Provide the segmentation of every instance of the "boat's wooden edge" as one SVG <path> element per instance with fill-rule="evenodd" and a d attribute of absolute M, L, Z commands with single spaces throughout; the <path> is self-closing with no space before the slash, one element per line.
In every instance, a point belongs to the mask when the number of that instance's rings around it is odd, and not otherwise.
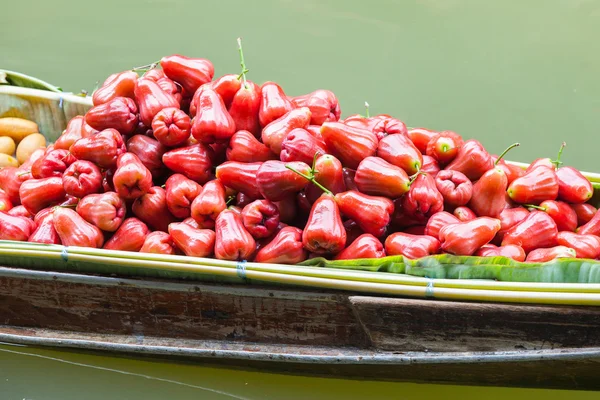
<path fill-rule="evenodd" d="M 122 335 L 100 335 L 0 326 L 0 343 L 16 344 L 37 347 L 59 348 L 96 353 L 110 353 L 121 356 L 134 357 L 148 357 L 172 360 L 200 362 L 209 365 L 221 365 L 280 372 L 362 379 L 463 384 L 520 386 L 525 387 L 545 387 L 592 390 L 600 388 L 596 371 L 600 364 L 600 348 L 591 348 L 568 350 L 548 350 L 481 353 L 466 352 L 448 353 L 416 352 L 379 352 L 365 349 L 310 346 L 300 346 L 214 341 L 176 340 L 172 339 Z"/>
<path fill-rule="evenodd" d="M 135 279 L 0 267 L 0 341 L 35 346 L 57 347 L 140 356 L 153 356 L 301 373 L 375 379 L 522 386 L 600 389 L 600 335 L 600 307 L 515 305 L 455 302 L 364 296 L 348 292 L 151 279 Z"/>

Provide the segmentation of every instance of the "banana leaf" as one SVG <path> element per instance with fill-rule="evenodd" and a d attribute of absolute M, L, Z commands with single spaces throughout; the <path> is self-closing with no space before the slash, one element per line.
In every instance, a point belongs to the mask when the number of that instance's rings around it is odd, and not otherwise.
<path fill-rule="evenodd" d="M 596 260 L 564 258 L 542 263 L 529 263 L 519 262 L 506 257 L 455 256 L 446 254 L 441 254 L 413 260 L 400 256 L 391 256 L 378 259 L 346 260 L 328 260 L 324 258 L 314 258 L 301 263 L 300 265 L 339 269 L 358 270 L 403 274 L 434 279 L 488 279 L 509 282 L 568 283 L 600 283 L 600 262 Z"/>
<path fill-rule="evenodd" d="M 12 71 L 0 69 L 0 85 L 8 85 L 27 88 L 36 89 L 60 93 L 62 92 L 62 89 L 49 83 L 33 77 L 20 73 Z"/>

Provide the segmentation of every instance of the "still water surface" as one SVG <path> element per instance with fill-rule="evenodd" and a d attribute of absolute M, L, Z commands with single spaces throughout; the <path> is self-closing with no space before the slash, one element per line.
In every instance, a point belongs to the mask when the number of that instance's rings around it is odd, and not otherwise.
<path fill-rule="evenodd" d="M 408 125 L 454 130 L 469 138 L 476 138 L 496 154 L 512 142 L 522 142 L 509 158 L 521 161 L 554 155 L 563 139 L 569 142 L 563 160 L 582 169 L 600 172 L 597 150 L 600 145 L 600 1 L 590 0 L 529 0 L 525 1 L 433 0 L 396 1 L 300 0 L 215 1 L 183 0 L 52 0 L 0 0 L 0 67 L 34 75 L 71 91 L 92 90 L 97 81 L 103 81 L 109 74 L 160 59 L 163 55 L 178 53 L 209 58 L 214 62 L 217 76 L 238 71 L 237 37 L 242 35 L 250 79 L 260 83 L 271 79 L 280 83 L 289 95 L 298 95 L 320 88 L 332 89 L 339 98 L 344 116 L 361 111 L 364 100 L 369 101 L 373 113 L 389 113 L 406 121 Z M 344 381 L 258 373 L 2 346 L 0 350 L 0 400 L 131 399 L 212 399 L 393 398 L 408 399 L 451 398 L 474 399 L 578 399 L 599 398 L 592 393 Z"/>
<path fill-rule="evenodd" d="M 437 399 L 486 400 L 538 400 L 589 400 L 598 398 L 598 393 L 532 389 L 473 387 L 328 379 L 213 368 L 184 364 L 157 363 L 152 361 L 117 358 L 0 345 L 0 399 L 5 400 L 94 400 L 117 399 L 121 400 L 198 399 L 222 400 L 231 399 L 287 399 L 291 400 L 310 399 L 384 399 L 419 400 Z"/>

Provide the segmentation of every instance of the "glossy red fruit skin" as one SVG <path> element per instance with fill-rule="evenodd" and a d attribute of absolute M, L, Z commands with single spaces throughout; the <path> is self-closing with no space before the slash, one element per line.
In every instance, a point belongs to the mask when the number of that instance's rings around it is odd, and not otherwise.
<path fill-rule="evenodd" d="M 424 234 L 430 236 L 434 237 L 439 240 L 439 231 L 445 226 L 450 224 L 457 223 L 461 222 L 457 217 L 450 213 L 445 211 L 441 211 L 432 215 L 427 222 L 424 230 Z"/>
<path fill-rule="evenodd" d="M 236 261 L 251 259 L 256 249 L 256 243 L 254 239 L 244 226 L 241 215 L 234 211 L 229 209 L 221 212 L 215 222 L 215 231 L 216 235 L 215 246 L 215 257 L 218 259 Z"/>
<path fill-rule="evenodd" d="M 318 139 L 302 128 L 295 128 L 287 134 L 282 144 L 282 149 L 280 155 L 280 160 L 286 162 L 299 161 L 311 165 L 316 154 L 324 155 L 328 152 L 327 147 L 323 141 Z"/>
<path fill-rule="evenodd" d="M 384 235 L 391 220 L 391 216 L 394 211 L 394 203 L 389 199 L 385 197 L 367 195 L 357 191 L 352 190 L 339 193 L 334 196 L 341 213 L 347 217 L 355 221 L 365 233 L 369 233 L 377 237 Z"/>
<path fill-rule="evenodd" d="M 370 234 L 363 234 L 356 239 L 334 258 L 337 260 L 375 258 L 381 258 L 386 256 L 383 244 L 374 236 Z"/>
<path fill-rule="evenodd" d="M 13 205 L 8 195 L 7 196 L 4 192 L 0 192 L 0 212 L 7 212 L 14 207 L 13 206 Z"/>
<path fill-rule="evenodd" d="M 295 107 L 285 94 L 282 88 L 277 84 L 273 82 L 265 82 L 261 88 L 261 98 L 259 112 L 259 121 L 261 126 L 264 127 L 276 120 L 295 108 Z"/>
<path fill-rule="evenodd" d="M 138 157 L 132 153 L 126 153 L 119 156 L 117 163 L 117 168 L 113 177 L 113 183 L 117 194 L 124 199 L 131 200 L 138 198 L 148 192 L 152 186 L 152 176 L 150 171 L 143 165 Z"/>
<path fill-rule="evenodd" d="M 125 218 L 126 210 L 126 203 L 114 192 L 108 192 L 100 194 L 91 194 L 81 199 L 77 205 L 76 211 L 83 219 L 104 231 L 111 232 L 115 232 L 122 223 Z"/>
<path fill-rule="evenodd" d="M 470 208 L 469 208 L 465 206 L 460 206 L 453 210 L 453 215 L 457 217 L 461 222 L 464 222 L 472 220 L 478 217 L 477 216 Z"/>
<path fill-rule="evenodd" d="M 598 212 L 594 214 L 594 215 L 587 223 L 579 227 L 576 232 L 580 234 L 592 234 L 598 236 L 600 236 L 600 213 Z"/>
<path fill-rule="evenodd" d="M 492 159 L 495 164 L 496 162 L 496 167 L 502 169 L 505 173 L 507 177 L 509 185 L 516 179 L 524 175 L 526 171 L 520 167 L 516 165 L 506 163 L 503 158 L 497 161 L 497 156 L 492 155 Z"/>
<path fill-rule="evenodd" d="M 185 91 L 191 95 L 202 85 L 211 81 L 214 75 L 214 66 L 209 60 L 201 58 L 191 58 L 176 54 L 161 58 L 160 63 L 165 75 L 183 87 Z"/>
<path fill-rule="evenodd" d="M 63 187 L 67 195 L 82 198 L 90 194 L 99 193 L 102 189 L 102 175 L 100 169 L 94 164 L 88 161 L 82 160 L 78 160 L 69 166 L 65 171 L 62 176 Z"/>
<path fill-rule="evenodd" d="M 253 134 L 245 130 L 238 130 L 231 138 L 226 153 L 226 157 L 228 161 L 235 161 L 248 163 L 257 162 L 261 162 L 274 159 L 276 158 L 275 154 L 265 145 L 258 140 Z"/>
<path fill-rule="evenodd" d="M 163 145 L 169 147 L 175 147 L 183 145 L 188 139 L 191 133 L 191 119 L 185 112 L 175 107 L 165 108 L 156 114 L 152 121 L 152 126 L 153 136 Z"/>
<path fill-rule="evenodd" d="M 548 248 L 540 248 L 534 249 L 527 255 L 526 262 L 545 262 L 553 260 L 557 258 L 576 258 L 576 252 L 574 249 L 564 246 L 560 246 L 556 246 Z"/>
<path fill-rule="evenodd" d="M 220 96 L 213 89 L 205 89 L 201 92 L 198 103 L 196 114 L 192 123 L 191 132 L 192 136 L 200 142 L 207 144 L 227 142 L 236 131 L 235 122 L 227 110 Z"/>
<path fill-rule="evenodd" d="M 141 221 L 137 218 L 126 218 L 121 225 L 109 240 L 105 243 L 103 248 L 109 250 L 131 251 L 136 252 L 140 250 L 144 243 L 146 238 L 150 232 L 146 224 Z"/>
<path fill-rule="evenodd" d="M 260 249 L 256 255 L 254 261 L 264 263 L 291 264 L 296 264 L 306 260 L 308 255 L 302 244 L 302 230 L 298 228 L 289 226 L 281 229 L 270 242 Z"/>
<path fill-rule="evenodd" d="M 176 247 L 184 253 L 185 255 L 195 257 L 206 257 L 211 256 L 214 252 L 216 235 L 214 231 L 210 229 L 199 229 L 192 226 L 187 223 L 173 223 L 169 225 L 168 231 Z"/>
<path fill-rule="evenodd" d="M 423 155 L 423 163 L 420 171 L 423 172 L 430 174 L 431 176 L 435 178 L 440 171 L 440 167 L 438 163 L 434 158 L 427 155 Z"/>
<path fill-rule="evenodd" d="M 444 131 L 440 133 L 429 141 L 427 146 L 426 153 L 427 155 L 433 157 L 441 165 L 445 165 L 451 162 L 456 156 L 460 147 L 463 143 L 461 139 L 453 135 L 451 135 Z"/>
<path fill-rule="evenodd" d="M 202 58 L 191 58 L 176 54 L 170 56 L 164 57 L 160 60 L 160 64 L 166 76 L 181 85 L 187 93 L 192 94 L 201 86 L 211 81 L 215 73 L 215 69 L 213 65 L 209 60 Z"/>
<path fill-rule="evenodd" d="M 115 129 L 124 135 L 129 135 L 137 128 L 138 122 L 138 109 L 134 100 L 127 97 L 116 97 L 108 102 L 95 106 L 88 111 L 85 116 L 85 122 L 94 129 L 99 131 L 111 128 Z"/>
<path fill-rule="evenodd" d="M 311 115 L 310 110 L 306 107 L 302 107 L 290 111 L 273 121 L 263 128 L 261 135 L 262 142 L 278 157 L 282 149 L 282 144 L 288 133 L 297 128 L 301 128 L 305 129 L 309 126 Z"/>
<path fill-rule="evenodd" d="M 20 205 L 12 208 L 6 212 L 5 213 L 12 216 L 23 217 L 31 219 L 34 217 L 24 206 Z"/>
<path fill-rule="evenodd" d="M 257 177 L 257 173 L 263 162 L 245 163 L 232 161 L 228 161 L 217 166 L 215 175 L 217 179 L 219 179 L 223 185 L 236 191 L 244 193 L 253 199 L 263 198 L 258 188 Z"/>
<path fill-rule="evenodd" d="M 106 129 L 92 136 L 82 138 L 76 141 L 69 149 L 70 153 L 78 160 L 86 160 L 92 162 L 102 169 L 111 168 L 116 166 L 117 160 L 120 155 L 126 152 L 126 148 L 122 138 L 119 132 L 113 129 Z"/>
<path fill-rule="evenodd" d="M 308 220 L 302 234 L 302 241 L 304 248 L 310 252 L 320 255 L 334 255 L 340 252 L 345 247 L 346 239 L 346 234 L 340 214 L 338 206 L 333 196 L 325 194 L 314 202 L 309 215 Z"/>
<path fill-rule="evenodd" d="M 468 207 L 475 212 L 479 216 L 484 216 L 496 218 L 504 210 L 506 203 L 506 190 L 508 186 L 508 178 L 502 169 L 497 168 L 493 168 L 482 175 L 478 181 L 473 186 L 472 196 Z"/>
<path fill-rule="evenodd" d="M 401 255 L 410 259 L 417 259 L 438 253 L 440 246 L 439 240 L 431 236 L 421 235 L 417 235 L 401 232 L 397 232 L 388 236 L 385 242 L 385 251 L 388 256 Z"/>
<path fill-rule="evenodd" d="M 566 202 L 573 203 L 586 203 L 593 195 L 594 191 L 591 182 L 586 178 L 576 169 L 572 167 L 562 167 L 556 170 L 556 174 L 559 186 L 558 194 L 558 198 Z"/>
<path fill-rule="evenodd" d="M 60 238 L 62 244 L 66 246 L 75 246 L 84 247 L 101 248 L 104 241 L 104 237 L 102 231 L 97 227 L 87 222 L 75 211 L 71 209 L 58 207 L 53 211 L 53 225 Z"/>
<path fill-rule="evenodd" d="M 328 153 L 317 158 L 315 165 L 316 181 L 334 194 L 347 190 L 344 177 L 342 163 L 336 158 Z M 310 182 L 309 184 L 305 189 L 307 197 L 311 204 L 322 194 L 322 190 Z"/>
<path fill-rule="evenodd" d="M 446 204 L 452 207 L 456 207 L 465 206 L 471 199 L 473 191 L 473 184 L 464 174 L 458 171 L 448 170 L 442 170 L 435 176 L 435 183 L 438 190 L 442 195 Z"/>
<path fill-rule="evenodd" d="M 175 222 L 175 217 L 169 212 L 166 201 L 166 191 L 161 187 L 157 186 L 153 186 L 143 195 L 137 198 L 132 205 L 132 210 L 133 214 L 149 226 L 151 229 L 161 231 L 167 231 L 170 223 Z"/>
<path fill-rule="evenodd" d="M 43 210 L 36 214 L 34 221 L 37 225 L 36 228 L 28 239 L 29 242 L 51 244 L 61 244 L 60 239 L 53 224 L 53 210 L 50 208 L 48 208 Z"/>
<path fill-rule="evenodd" d="M 389 135 L 396 134 L 407 135 L 408 132 L 405 123 L 395 118 L 387 116 L 380 116 L 372 129 L 373 132 L 377 137 L 380 140 Z"/>
<path fill-rule="evenodd" d="M 461 172 L 471 180 L 474 181 L 478 179 L 487 171 L 493 168 L 493 161 L 491 156 L 485 149 L 481 143 L 475 140 L 468 140 L 462 145 L 453 161 L 444 168 L 450 170 L 455 170 Z"/>
<path fill-rule="evenodd" d="M 163 155 L 162 160 L 165 166 L 175 173 L 180 173 L 202 185 L 210 179 L 211 174 L 213 151 L 206 145 L 199 143 L 197 144 L 168 151 Z"/>
<path fill-rule="evenodd" d="M 54 146 L 55 149 L 59 149 L 68 150 L 74 142 L 83 137 L 88 137 L 97 132 L 96 130 L 90 127 L 86 125 L 84 116 L 76 116 L 69 121 L 66 128 L 62 133 L 60 137 L 55 141 Z M 87 129 L 83 128 L 87 126 Z"/>
<path fill-rule="evenodd" d="M 470 221 L 447 225 L 442 228 L 439 233 L 439 239 L 441 243 L 441 249 L 445 252 L 452 254 L 469 256 L 474 254 L 480 248 L 492 240 L 501 227 L 500 220 L 488 217 L 479 217 Z"/>
<path fill-rule="evenodd" d="M 407 130 L 407 134 L 408 136 L 415 146 L 422 154 L 426 154 L 428 144 L 430 140 L 438 135 L 438 132 L 434 131 L 424 128 L 415 128 Z"/>
<path fill-rule="evenodd" d="M 167 180 L 165 184 L 165 190 L 167 207 L 170 213 L 177 218 L 183 219 L 188 218 L 191 214 L 191 205 L 193 201 L 198 195 L 202 189 L 201 185 L 181 174 L 172 174 Z"/>
<path fill-rule="evenodd" d="M 290 223 L 296 218 L 297 214 L 298 207 L 296 204 L 296 196 L 291 195 L 287 197 L 280 201 L 274 202 L 278 208 L 280 215 L 280 219 L 281 223 Z"/>
<path fill-rule="evenodd" d="M 169 149 L 155 139 L 144 135 L 134 135 L 128 140 L 126 145 L 129 152 L 135 154 L 146 168 L 149 170 L 153 177 L 162 176 L 166 169 L 162 161 L 162 157 Z"/>
<path fill-rule="evenodd" d="M 14 206 L 21 204 L 19 193 L 20 187 L 22 183 L 32 178 L 31 174 L 16 167 L 5 167 L 0 169 L 0 187 L 8 197 L 13 205 Z"/>
<path fill-rule="evenodd" d="M 276 160 L 270 160 L 263 163 L 257 171 L 256 179 L 261 196 L 272 201 L 278 201 L 284 199 L 290 195 L 298 192 L 308 185 L 308 181 L 304 178 L 286 167 L 289 166 L 306 175 L 310 173 L 311 168 L 308 164 L 301 162 L 284 162 Z"/>
<path fill-rule="evenodd" d="M 524 204 L 538 204 L 545 200 L 553 200 L 557 198 L 559 187 L 558 180 L 554 169 L 542 166 L 533 169 L 521 177 L 514 180 L 508 187 L 507 193 L 514 202 Z"/>
<path fill-rule="evenodd" d="M 244 226 L 249 233 L 256 239 L 266 238 L 272 235 L 278 227 L 280 220 L 279 209 L 274 203 L 268 200 L 256 200 L 244 207 L 241 214 Z"/>
<path fill-rule="evenodd" d="M 577 258 L 596 259 L 600 254 L 600 237 L 591 234 L 583 235 L 567 231 L 558 232 L 557 239 L 557 244 L 571 248 L 575 250 Z"/>
<path fill-rule="evenodd" d="M 355 173 L 354 180 L 357 188 L 362 192 L 370 195 L 379 196 L 383 196 L 391 198 L 397 198 L 408 192 L 410 185 L 410 179 L 404 170 L 378 157 L 370 156 L 361 161 Z"/>
<path fill-rule="evenodd" d="M 339 122 L 327 122 L 322 125 L 321 130 L 321 134 L 326 145 L 330 152 L 340 160 L 344 166 L 355 169 L 364 158 L 375 155 L 378 144 L 378 140 L 375 134 L 368 130 L 349 126 Z"/>
<path fill-rule="evenodd" d="M 35 222 L 28 218 L 20 216 L 15 216 L 4 212 L 0 212 L 0 240 L 27 241 L 36 228 Z"/>
<path fill-rule="evenodd" d="M 516 261 L 522 262 L 525 261 L 526 255 L 524 250 L 520 246 L 514 245 L 507 245 L 498 247 L 492 244 L 488 244 L 483 246 L 478 250 L 474 254 L 474 256 L 487 257 L 496 257 L 501 256 L 511 258 Z"/>
<path fill-rule="evenodd" d="M 64 199 L 66 195 L 63 187 L 62 178 L 58 177 L 49 177 L 51 178 L 35 179 L 31 179 L 22 183 L 19 190 L 19 196 L 21 200 L 21 204 L 32 214 L 34 214 L 49 206 L 57 203 Z"/>
<path fill-rule="evenodd" d="M 513 244 L 521 246 L 527 254 L 537 248 L 548 248 L 556 245 L 557 241 L 558 230 L 555 222 L 547 213 L 540 211 L 532 211 L 523 220 L 506 231 L 502 241 L 502 245 Z"/>
<path fill-rule="evenodd" d="M 142 246 L 139 251 L 141 253 L 165 254 L 176 255 L 175 246 L 171 237 L 168 233 L 160 231 L 150 232 L 146 237 Z"/>
<path fill-rule="evenodd" d="M 104 82 L 101 87 L 94 92 L 92 96 L 92 101 L 94 106 L 106 103 L 118 97 L 125 97 L 134 98 L 134 90 L 137 82 L 138 76 L 136 72 L 129 70 L 110 75 Z"/>
<path fill-rule="evenodd" d="M 425 222 L 429 217 L 438 212 L 443 210 L 444 198 L 437 188 L 434 179 L 428 174 L 423 173 L 418 175 L 412 184 L 409 191 L 399 200 L 404 214 L 419 222 Z"/>
<path fill-rule="evenodd" d="M 412 175 L 418 172 L 421 168 L 423 164 L 423 158 L 421 153 L 407 136 L 395 134 L 384 137 L 378 144 L 377 155 L 390 163 L 403 169 L 408 175 Z"/>
<path fill-rule="evenodd" d="M 569 231 L 574 232 L 577 227 L 577 215 L 570 205 L 561 201 L 548 200 L 540 203 L 540 207 L 544 209 L 542 210 L 552 217 L 556 224 L 559 231 Z"/>
<path fill-rule="evenodd" d="M 585 224 L 591 220 L 597 211 L 596 207 L 588 203 L 581 203 L 577 204 L 571 204 L 571 207 L 575 212 L 577 216 L 577 226 L 581 226 Z"/>
<path fill-rule="evenodd" d="M 501 222 L 501 228 L 498 232 L 494 240 L 495 244 L 499 244 L 502 242 L 504 235 L 508 230 L 522 221 L 529 215 L 529 211 L 523 207 L 520 206 L 518 207 L 504 209 L 498 216 Z"/>
<path fill-rule="evenodd" d="M 237 130 L 245 130 L 251 132 L 254 136 L 259 137 L 261 131 L 261 127 L 259 119 L 259 113 L 261 101 L 261 89 L 258 85 L 251 81 L 246 81 L 235 94 L 229 107 L 228 110 L 235 124 Z"/>
<path fill-rule="evenodd" d="M 207 182 L 198 195 L 193 201 L 191 205 L 191 217 L 203 228 L 214 228 L 214 222 L 220 213 L 227 208 L 225 188 L 219 180 L 213 180 L 208 182 Z"/>
<path fill-rule="evenodd" d="M 139 109 L 139 118 L 145 126 L 151 126 L 154 118 L 160 111 L 166 108 L 180 108 L 180 105 L 176 97 L 171 94 L 164 91 L 159 85 L 159 84 L 149 79 L 142 78 L 138 80 L 134 93 L 135 93 L 135 101 Z"/>
<path fill-rule="evenodd" d="M 341 110 L 337 99 L 334 93 L 328 90 L 318 90 L 306 95 L 291 98 L 291 102 L 296 108 L 303 107 L 308 107 L 311 112 L 311 124 L 316 125 L 321 125 L 326 122 L 335 122 L 339 120 L 341 114 Z"/>
<path fill-rule="evenodd" d="M 45 155 L 37 159 L 31 166 L 31 173 L 34 179 L 39 179 L 56 176 L 61 177 L 66 169 L 77 160 L 77 159 L 66 150 L 55 149 L 46 153 Z"/>

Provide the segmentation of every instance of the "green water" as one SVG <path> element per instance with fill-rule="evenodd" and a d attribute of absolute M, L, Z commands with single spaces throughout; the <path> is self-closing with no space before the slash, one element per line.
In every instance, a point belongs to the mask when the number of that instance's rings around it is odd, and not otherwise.
<path fill-rule="evenodd" d="M 369 101 L 373 113 L 389 113 L 406 121 L 408 125 L 454 130 L 469 138 L 477 138 L 496 154 L 512 142 L 523 143 L 509 158 L 521 161 L 554 155 L 563 139 L 569 143 L 563 160 L 582 169 L 600 172 L 597 156 L 600 128 L 600 2 L 591 0 L 530 0 L 526 1 L 430 0 L 411 1 L 277 0 L 237 1 L 159 0 L 45 1 L 23 0 L 0 0 L 0 67 L 34 75 L 71 91 L 90 90 L 111 73 L 158 60 L 161 56 L 174 53 L 211 58 L 219 75 L 239 72 L 235 38 L 242 36 L 250 78 L 260 83 L 269 79 L 279 82 L 290 96 L 324 87 L 337 93 L 344 115 L 363 111 L 362 102 Z M 219 399 L 234 396 L 254 399 L 299 398 L 374 398 L 427 399 L 431 398 L 494 399 L 562 399 L 566 392 L 365 382 L 296 377 L 103 357 L 12 347 L 0 347 L 0 399 Z M 598 398 L 596 393 L 569 392 L 569 399 Z"/>
<path fill-rule="evenodd" d="M 196 399 L 262 399 L 299 399 L 397 399 L 408 400 L 449 399 L 473 400 L 528 399 L 558 400 L 565 399 L 577 400 L 598 399 L 598 393 L 531 389 L 474 387 L 346 380 L 271 374 L 238 370 L 229 370 L 190 365 L 182 365 L 52 351 L 0 345 L 0 399 L 5 400 L 66 400 L 77 399 L 94 400 L 117 399 L 121 400 Z"/>

